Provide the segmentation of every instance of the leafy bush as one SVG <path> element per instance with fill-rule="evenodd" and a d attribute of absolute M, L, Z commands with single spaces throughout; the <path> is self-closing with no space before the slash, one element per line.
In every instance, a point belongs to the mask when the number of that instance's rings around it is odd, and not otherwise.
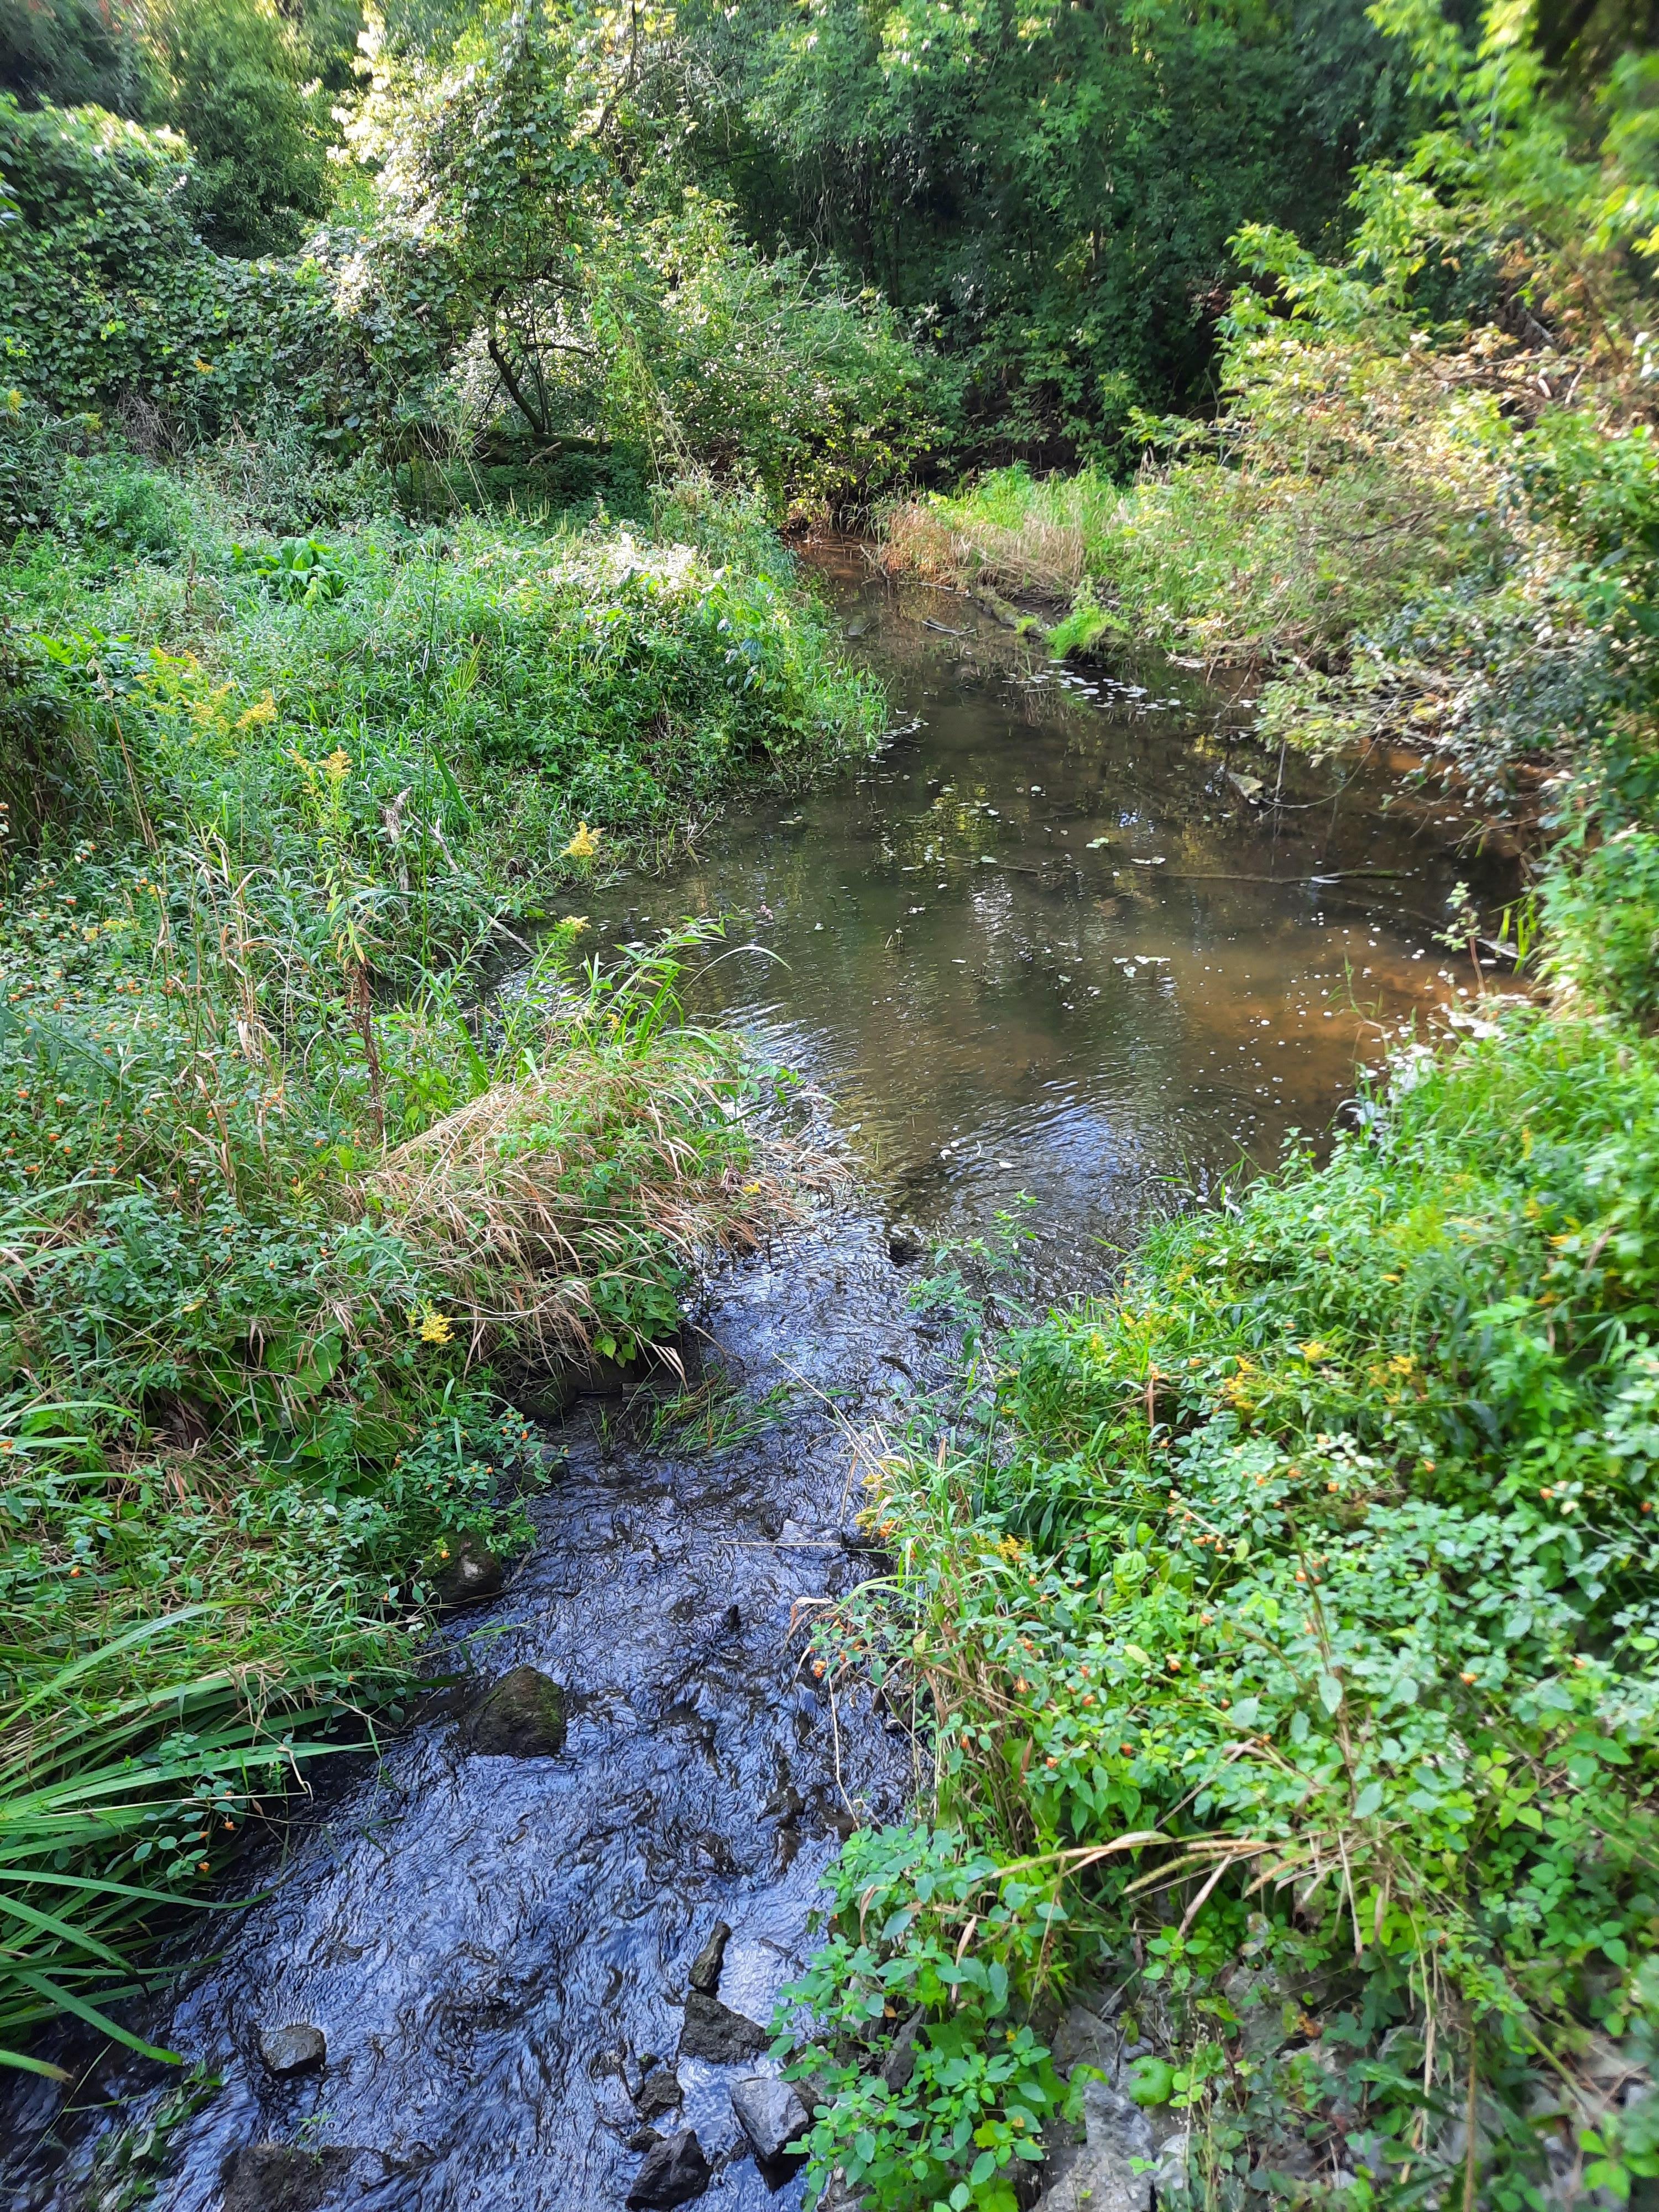
<path fill-rule="evenodd" d="M 241 263 L 212 253 L 196 235 L 191 212 L 192 171 L 187 146 L 170 131 L 152 131 L 98 109 L 25 111 L 0 94 L 0 347 L 22 392 L 55 412 L 106 407 L 120 397 L 169 410 L 185 430 L 217 428 L 276 388 L 321 420 L 328 412 L 337 350 L 329 295 L 316 267 Z"/>
<path fill-rule="evenodd" d="M 678 21 L 686 59 L 667 81 L 699 117 L 689 154 L 726 180 L 753 234 L 830 251 L 928 331 L 934 387 L 960 464 L 1024 455 L 1052 464 L 1113 458 L 1137 408 L 1196 403 L 1207 392 L 1216 309 L 1234 276 L 1228 242 L 1249 220 L 1297 220 L 1316 234 L 1335 222 L 1353 154 L 1391 151 L 1408 113 L 1403 61 L 1357 9 L 1303 6 L 1273 19 L 1231 6 L 1212 10 L 985 6 L 947 10 L 911 0 L 880 10 L 830 0 L 807 16 L 788 4 L 685 7 Z"/>
<path fill-rule="evenodd" d="M 971 2203 L 988 2212 L 1014 2212 L 1013 2177 L 1041 2162 L 1045 2122 L 1077 2116 L 1083 2083 L 1065 2086 L 1022 2005 L 1062 1913 L 1043 1869 L 1003 1868 L 956 1832 L 919 1827 L 854 1837 L 831 1869 L 828 1936 L 802 1979 L 783 1993 L 775 2057 L 793 2055 L 786 2072 L 803 2085 L 817 2120 L 805 2144 L 816 2171 L 842 2170 L 848 2185 L 877 2205 L 944 2203 L 955 2212 Z M 804 2006 L 813 2033 L 829 2044 L 798 2053 L 788 2007 Z"/>
<path fill-rule="evenodd" d="M 64 459 L 58 476 L 54 520 L 65 538 L 89 543 L 97 558 L 122 553 L 166 562 L 178 553 L 185 513 L 185 503 L 176 488 L 152 467 L 118 453 L 95 452 L 84 456 L 70 454 Z"/>
<path fill-rule="evenodd" d="M 635 474 L 701 465 L 762 486 L 778 513 L 789 502 L 857 500 L 899 473 L 927 437 L 921 361 L 872 293 L 849 297 L 830 270 L 787 254 L 770 259 L 740 236 L 729 206 L 695 189 L 653 150 L 659 134 L 629 96 L 635 58 L 627 37 L 581 33 L 558 15 L 531 9 L 505 22 L 469 27 L 443 68 L 386 53 L 356 135 L 362 152 L 380 163 L 374 219 L 342 269 L 341 309 L 378 382 L 382 416 L 418 435 L 421 410 L 486 455 L 544 467 L 586 454 Z"/>
<path fill-rule="evenodd" d="M 1649 1024 L 1659 1009 L 1659 836 L 1632 827 L 1616 834 L 1586 857 L 1579 867 L 1559 866 L 1546 882 L 1544 896 L 1552 966 L 1558 977 L 1575 993 L 1613 1007 L 1632 1020 Z"/>
<path fill-rule="evenodd" d="M 164 120 L 188 140 L 195 158 L 190 202 L 204 233 L 217 251 L 232 257 L 295 252 L 330 202 L 325 146 L 331 133 L 325 103 L 304 89 L 314 58 L 282 13 L 252 0 L 166 0 L 147 12 L 144 27 L 155 88 L 147 104 L 150 121 Z"/>

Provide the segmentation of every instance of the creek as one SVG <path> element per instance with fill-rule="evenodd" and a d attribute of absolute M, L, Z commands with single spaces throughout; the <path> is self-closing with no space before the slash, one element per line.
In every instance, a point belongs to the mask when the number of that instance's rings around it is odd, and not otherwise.
<path fill-rule="evenodd" d="M 164 2069 L 106 2053 L 62 2101 L 44 2081 L 15 2092 L 0 2174 L 15 2207 L 223 2212 L 576 2212 L 622 2204 L 641 2166 L 643 2126 L 694 2128 L 714 2172 L 704 2203 L 732 2212 L 799 2203 L 799 2179 L 770 2188 L 732 2119 L 730 2088 L 757 2063 L 680 2051 L 691 1964 L 717 1923 L 731 1927 L 718 1997 L 739 2019 L 761 2022 L 808 1950 L 821 1871 L 853 1824 L 901 1818 L 915 1787 L 917 1747 L 862 1691 L 830 1702 L 803 1663 L 802 1623 L 866 1574 L 848 1431 L 900 1423 L 915 1393 L 945 1379 L 950 1344 L 914 1301 L 898 1221 L 951 1238 L 985 1237 L 1029 1195 L 1033 1285 L 1042 1296 L 1098 1282 L 1146 1213 L 1273 1158 L 1292 1128 L 1318 1138 L 1369 1060 L 1470 979 L 1434 940 L 1467 824 L 1433 793 L 1389 797 L 1382 775 L 1256 757 L 1243 734 L 1249 702 L 1168 663 L 1111 678 L 1061 669 L 957 596 L 872 577 L 856 546 L 819 552 L 854 642 L 889 681 L 901 732 L 876 761 L 802 799 L 764 803 L 710 823 L 669 872 L 594 891 L 592 921 L 613 949 L 697 912 L 733 915 L 732 951 L 699 978 L 693 995 L 833 1096 L 860 1195 L 711 1285 L 693 1321 L 708 1376 L 754 1410 L 716 1449 L 653 1404 L 586 1400 L 546 1439 L 549 1486 L 532 1507 L 538 1540 L 500 1597 L 448 1620 L 443 1657 L 485 1681 L 532 1665 L 566 1686 L 568 1738 L 556 1758 L 481 1755 L 450 1699 L 325 1786 L 267 1871 L 263 1897 L 210 1935 L 216 1949 L 143 2024 L 200 2071 L 192 2097 Z M 261 2053 L 261 2033 L 298 2022 L 322 2030 L 321 2070 L 279 2076 Z"/>

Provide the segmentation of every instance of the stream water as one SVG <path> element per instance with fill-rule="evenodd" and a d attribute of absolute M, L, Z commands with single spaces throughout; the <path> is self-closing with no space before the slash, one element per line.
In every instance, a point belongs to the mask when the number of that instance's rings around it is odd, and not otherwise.
<path fill-rule="evenodd" d="M 1356 1072 L 1474 976 L 1437 943 L 1453 883 L 1467 878 L 1488 901 L 1506 890 L 1505 865 L 1458 856 L 1478 826 L 1443 796 L 1401 788 L 1397 755 L 1323 772 L 1249 746 L 1250 699 L 1164 659 L 1114 678 L 1058 665 L 958 594 L 880 579 L 853 541 L 813 549 L 859 651 L 886 679 L 901 733 L 869 769 L 799 799 L 746 805 L 714 824 L 666 878 L 627 882 L 597 897 L 592 916 L 613 941 L 641 940 L 686 913 L 728 913 L 744 951 L 710 967 L 698 1003 L 756 1034 L 780 1060 L 834 1089 L 861 1155 L 865 1184 L 887 1207 L 949 1236 L 980 1233 L 1022 1192 L 1030 1194 L 1045 1289 L 1091 1284 L 1149 1206 L 1211 1190 L 1219 1175 L 1275 1161 L 1291 1129 L 1322 1139 Z"/>
<path fill-rule="evenodd" d="M 594 923 L 612 941 L 634 941 L 691 911 L 735 913 L 744 951 L 706 972 L 696 994 L 832 1093 L 862 1168 L 861 1199 L 714 1285 L 696 1319 L 708 1358 L 750 1399 L 787 1386 L 771 1424 L 711 1454 L 605 1403 L 584 1403 L 548 1441 L 550 1486 L 533 1508 L 538 1541 L 500 1597 L 446 1627 L 447 1657 L 483 1682 L 532 1664 L 567 1686 L 569 1736 L 557 1758 L 480 1756 L 453 1716 L 434 1712 L 339 1783 L 295 1830 L 263 1899 L 214 1932 L 219 1952 L 143 2024 L 201 2070 L 202 2090 L 181 2112 L 175 2074 L 118 2056 L 94 2061 L 69 2096 L 27 2081 L 13 2094 L 0 2160 L 6 2202 L 32 2212 L 152 2203 L 169 2211 L 581 2212 L 622 2204 L 641 2163 L 642 2125 L 693 2128 L 714 2171 L 705 2203 L 734 2212 L 798 2202 L 799 2181 L 772 2190 L 733 2122 L 729 2089 L 757 2063 L 678 2055 L 690 1964 L 717 1921 L 732 1927 L 719 2000 L 758 2022 L 805 1953 L 820 1873 L 848 1826 L 901 1815 L 913 1784 L 910 1743 L 861 1693 L 829 1705 L 800 1666 L 802 1618 L 868 1571 L 854 1536 L 848 1428 L 892 1421 L 945 1354 L 889 1249 L 893 1218 L 972 1236 L 1029 1193 L 1042 1288 L 1097 1280 L 1146 1207 L 1276 1152 L 1287 1129 L 1323 1130 L 1365 1058 L 1460 981 L 1434 941 L 1462 824 L 1427 797 L 1382 807 L 1366 779 L 1255 759 L 1237 737 L 1248 709 L 1169 665 L 1114 682 L 1066 674 L 954 596 L 868 579 L 852 548 L 827 563 L 851 634 L 889 681 L 904 731 L 876 763 L 807 798 L 714 823 L 672 873 L 595 893 Z M 296 2022 L 324 2032 L 322 2070 L 281 2079 L 260 2055 L 261 2032 Z"/>

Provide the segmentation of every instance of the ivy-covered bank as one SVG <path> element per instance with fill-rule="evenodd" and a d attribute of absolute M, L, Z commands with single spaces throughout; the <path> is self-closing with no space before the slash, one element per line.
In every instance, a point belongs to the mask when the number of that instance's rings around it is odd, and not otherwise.
<path fill-rule="evenodd" d="M 822 1636 L 821 1659 L 915 1712 L 934 1764 L 924 1824 L 854 1838 L 834 1875 L 830 1942 L 799 1995 L 817 2020 L 813 2166 L 882 2207 L 1013 2208 L 1037 2193 L 1082 2096 L 1052 2057 L 1061 2016 L 1079 1998 L 1115 2020 L 1119 2087 L 1156 2124 L 1116 2136 L 1121 2200 L 1196 2207 L 1620 2204 L 1659 2179 L 1659 1550 L 1654 1534 L 1659 1401 L 1659 462 L 1652 399 L 1650 70 L 1616 76 L 1598 118 L 1546 90 L 1516 15 L 1491 10 L 1477 51 L 1425 11 L 1407 26 L 1443 118 L 1405 174 L 1363 177 L 1352 253 L 1334 268 L 1279 233 L 1242 241 L 1257 282 L 1231 305 L 1220 421 L 1145 426 L 1164 452 L 1132 484 L 1007 471 L 894 514 L 890 563 L 1058 605 L 1055 649 L 1109 656 L 1139 635 L 1259 672 L 1264 733 L 1318 752 L 1393 745 L 1463 790 L 1528 854 L 1533 889 L 1504 916 L 1453 899 L 1443 938 L 1485 996 L 1358 1095 L 1322 1165 L 1311 1155 L 1149 1237 L 1111 1291 L 981 1349 L 964 1398 L 884 1451 L 868 1477 L 894 1573 Z M 1486 270 L 1488 310 L 1471 316 L 1459 293 Z"/>

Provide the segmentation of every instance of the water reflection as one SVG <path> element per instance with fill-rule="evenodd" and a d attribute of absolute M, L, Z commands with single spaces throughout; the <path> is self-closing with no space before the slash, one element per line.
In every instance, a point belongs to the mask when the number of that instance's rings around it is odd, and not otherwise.
<path fill-rule="evenodd" d="M 1098 1273 L 1101 1242 L 1120 1241 L 1176 1182 L 1203 1192 L 1231 1169 L 1273 1161 L 1291 1130 L 1323 1132 L 1363 1062 L 1474 976 L 1435 941 L 1459 874 L 1501 890 L 1500 868 L 1455 859 L 1462 821 L 1443 801 L 1389 790 L 1382 775 L 1255 756 L 1248 748 L 1249 703 L 1169 663 L 1117 678 L 1069 673 L 957 596 L 842 574 L 833 578 L 853 641 L 890 684 L 900 732 L 878 763 L 808 797 L 732 813 L 669 877 L 617 885 L 595 915 L 615 939 L 632 939 L 688 912 L 737 912 L 757 949 L 709 971 L 699 1002 L 755 1030 L 779 1056 L 836 1089 L 887 1204 L 957 1233 L 978 1230 L 1021 1188 L 1035 1196 L 1054 1286 Z"/>

